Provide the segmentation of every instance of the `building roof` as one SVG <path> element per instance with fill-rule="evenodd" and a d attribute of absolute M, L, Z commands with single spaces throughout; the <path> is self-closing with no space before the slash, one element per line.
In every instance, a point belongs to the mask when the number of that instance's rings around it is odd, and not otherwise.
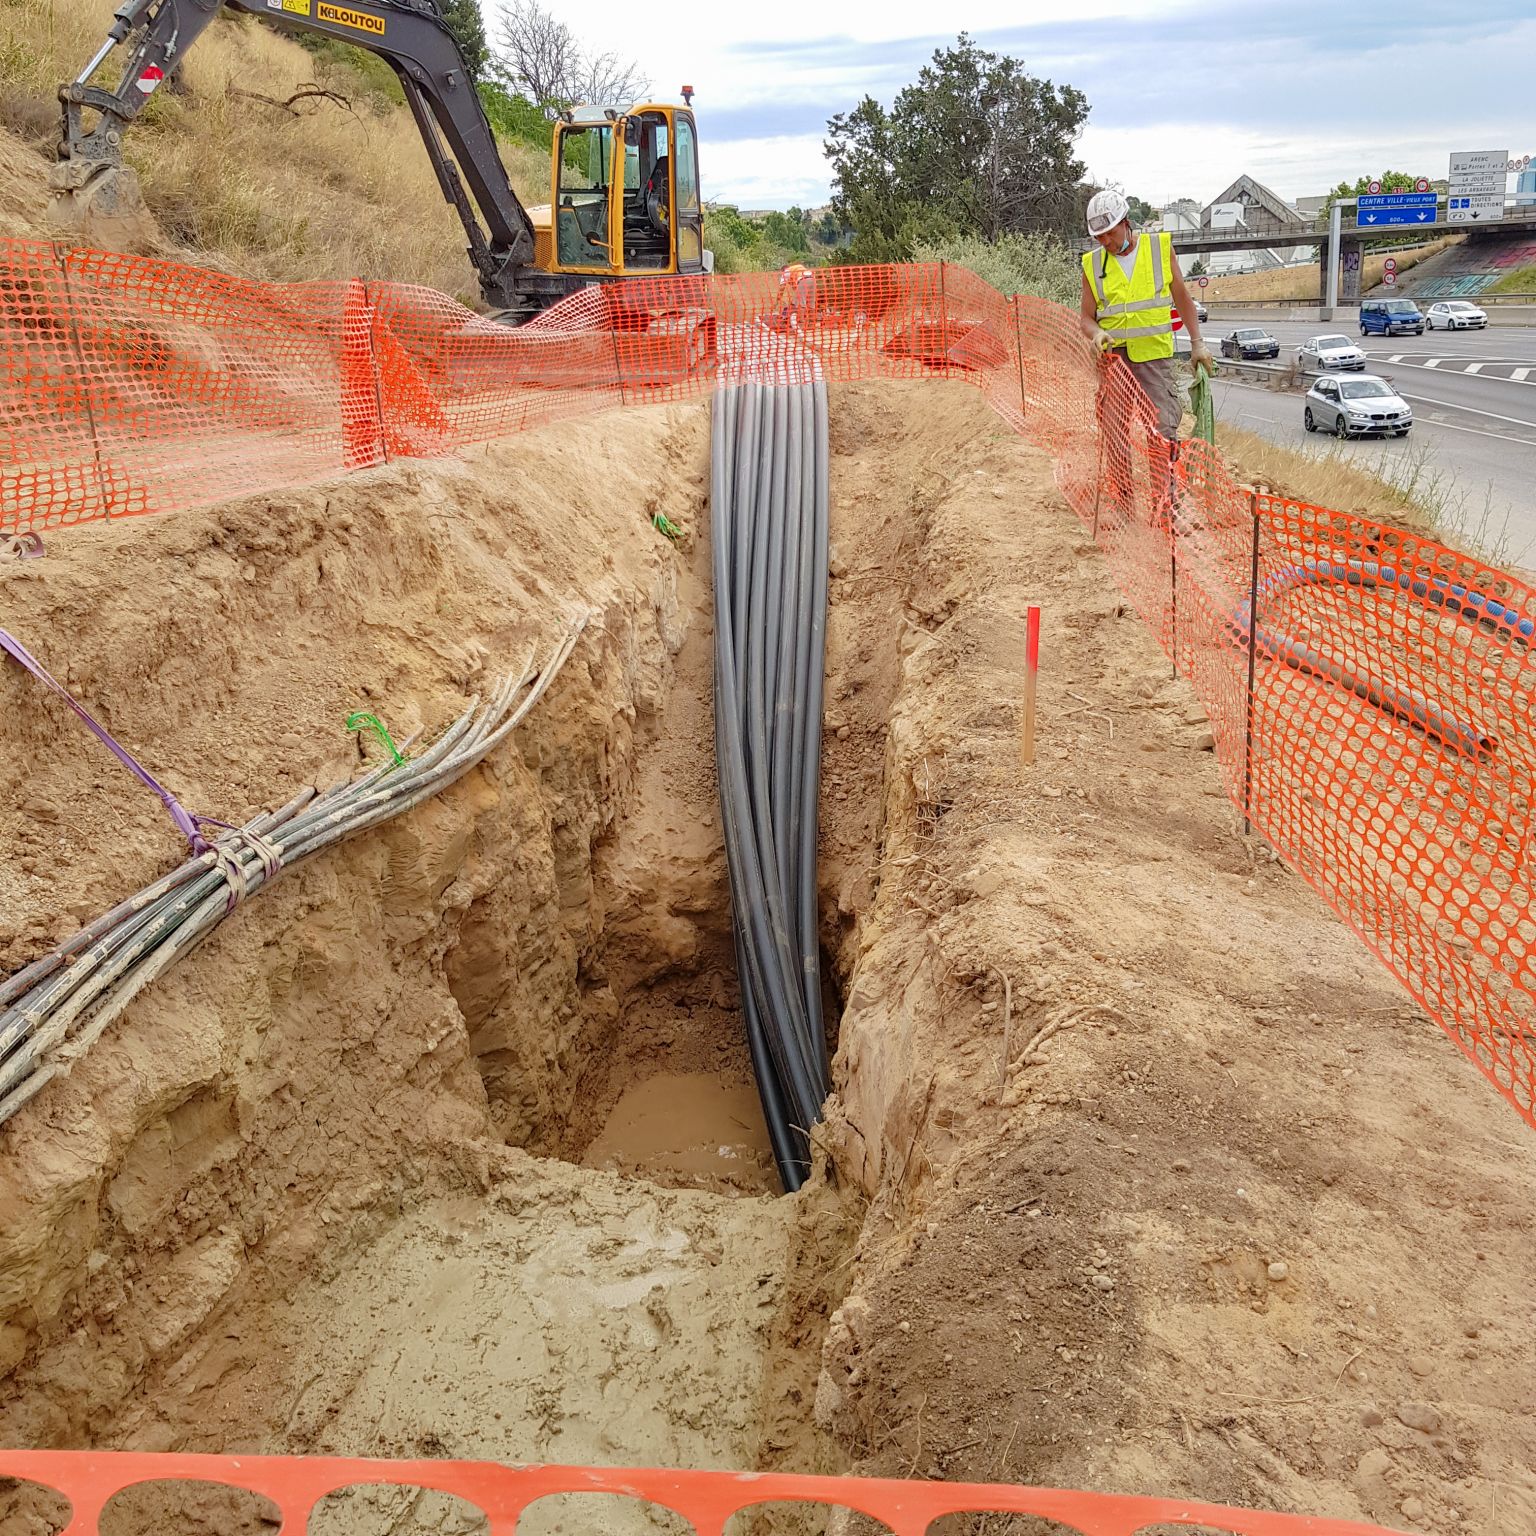
<path fill-rule="evenodd" d="M 1307 222 L 1297 211 L 1270 189 L 1244 173 L 1208 204 L 1207 209 L 1219 203 L 1240 203 L 1265 210 L 1279 223 L 1301 225 Z"/>

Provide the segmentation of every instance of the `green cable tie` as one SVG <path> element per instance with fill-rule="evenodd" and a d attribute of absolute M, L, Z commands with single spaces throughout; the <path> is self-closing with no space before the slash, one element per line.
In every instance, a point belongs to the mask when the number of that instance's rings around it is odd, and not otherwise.
<path fill-rule="evenodd" d="M 653 526 L 667 538 L 675 542 L 682 536 L 683 531 L 680 525 L 673 523 L 664 513 L 658 512 L 652 518 Z"/>
<path fill-rule="evenodd" d="M 365 728 L 373 733 L 392 759 L 393 766 L 399 766 L 405 762 L 406 758 L 396 745 L 389 731 L 375 713 L 368 712 L 354 712 L 346 718 L 346 727 L 350 732 Z"/>

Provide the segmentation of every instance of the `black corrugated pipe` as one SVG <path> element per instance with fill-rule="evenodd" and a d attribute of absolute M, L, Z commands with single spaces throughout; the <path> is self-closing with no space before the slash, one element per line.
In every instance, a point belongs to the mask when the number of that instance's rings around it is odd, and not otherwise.
<path fill-rule="evenodd" d="M 753 383 L 721 387 L 714 400 L 711 483 L 716 623 L 716 749 L 743 1017 L 774 1154 L 786 1189 L 797 1189 L 809 1172 L 809 1133 L 831 1084 L 821 1007 L 815 866 L 827 577 L 827 428 L 825 386 Z"/>

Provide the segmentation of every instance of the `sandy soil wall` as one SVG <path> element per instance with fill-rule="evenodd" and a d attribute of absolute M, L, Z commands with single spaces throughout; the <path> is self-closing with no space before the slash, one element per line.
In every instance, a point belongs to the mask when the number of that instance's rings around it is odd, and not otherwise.
<path fill-rule="evenodd" d="M 556 689 L 502 753 L 417 815 L 286 875 L 142 1001 L 76 1069 L 0 1133 L 0 1433 L 15 1443 L 81 1443 L 242 1284 L 270 1284 L 427 1185 L 487 1186 L 489 1147 L 559 1139 L 576 1094 L 575 1053 L 606 1005 L 583 966 L 601 953 L 614 883 L 594 902 L 594 860 L 633 788 L 637 740 L 660 705 L 683 637 L 676 555 L 648 524 L 656 496 L 686 525 L 698 520 L 704 420 L 660 410 L 607 421 L 601 455 L 583 440 L 594 428 L 529 434 L 455 464 L 383 470 L 311 492 L 69 534 L 48 558 L 0 573 L 5 622 L 194 808 L 231 819 L 352 769 L 360 748 L 342 724 L 353 708 L 375 708 L 398 736 L 451 719 L 466 696 L 577 607 L 596 617 Z M 0 701 L 18 790 L 7 797 L 0 837 L 17 853 L 0 874 L 0 963 L 11 969 L 179 858 L 174 831 L 159 809 L 36 684 L 13 668 L 0 672 Z M 669 917 L 672 960 L 690 952 L 687 916 Z M 666 904 L 664 878 L 647 895 Z"/>

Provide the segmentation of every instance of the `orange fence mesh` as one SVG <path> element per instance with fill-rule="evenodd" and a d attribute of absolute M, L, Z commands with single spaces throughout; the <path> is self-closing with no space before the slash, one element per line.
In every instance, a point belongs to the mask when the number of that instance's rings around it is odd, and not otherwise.
<path fill-rule="evenodd" d="M 486 1462 L 368 1460 L 325 1457 L 270 1457 L 0 1450 L 0 1478 L 24 1479 L 69 1500 L 73 1517 L 62 1536 L 96 1536 L 100 1514 L 118 1492 L 145 1482 L 218 1484 L 262 1495 L 281 1512 L 280 1536 L 303 1536 L 312 1510 L 328 1495 L 346 1489 L 396 1486 L 451 1494 L 478 1508 L 488 1520 L 487 1536 L 513 1536 L 520 1514 L 539 1499 L 575 1495 L 618 1495 L 671 1511 L 688 1521 L 700 1536 L 721 1536 L 732 1515 L 764 1505 L 807 1502 L 859 1512 L 898 1536 L 924 1536 L 933 1522 L 958 1514 L 1000 1512 L 1045 1517 L 1082 1536 L 1127 1536 L 1181 1525 L 1245 1536 L 1392 1536 L 1381 1527 L 1341 1520 L 1268 1513 L 1178 1500 L 1013 1486 L 742 1473 L 503 1465 Z M 566 1505 L 567 1529 L 602 1530 L 604 1523 L 596 1505 L 582 1518 L 579 1499 Z"/>
<path fill-rule="evenodd" d="M 468 444 L 602 406 L 700 398 L 719 377 L 964 378 L 980 388 L 998 415 L 1053 458 L 1059 487 L 1101 546 L 1112 571 L 1209 711 L 1226 786 L 1247 817 L 1347 921 L 1531 1125 L 1536 1125 L 1536 924 L 1531 915 L 1532 706 L 1536 595 L 1527 584 L 1475 560 L 1356 516 L 1243 491 L 1204 443 L 1188 443 L 1172 463 L 1147 404 L 1121 364 L 1099 364 L 1067 310 L 1032 298 L 1006 299 L 968 271 L 948 265 L 825 269 L 790 285 L 776 274 L 651 280 L 582 292 L 520 330 L 510 330 L 420 287 L 356 282 L 269 286 L 158 261 L 0 241 L 0 535 L 190 505 Z"/>

